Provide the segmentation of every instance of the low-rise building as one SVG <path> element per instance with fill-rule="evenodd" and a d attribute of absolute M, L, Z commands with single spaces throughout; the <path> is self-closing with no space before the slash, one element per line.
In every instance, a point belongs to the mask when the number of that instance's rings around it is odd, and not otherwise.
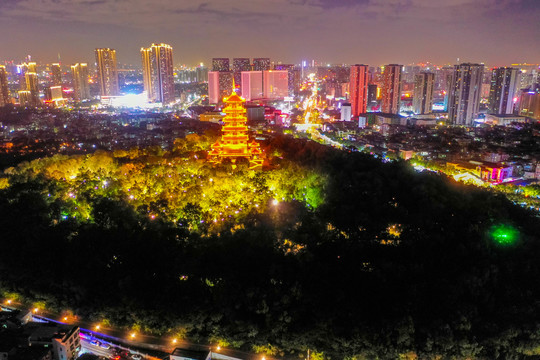
<path fill-rule="evenodd" d="M 32 329 L 28 338 L 28 342 L 29 346 L 51 346 L 53 359 L 58 360 L 72 360 L 77 358 L 81 348 L 79 332 L 79 327 L 63 327 L 40 324 Z"/>

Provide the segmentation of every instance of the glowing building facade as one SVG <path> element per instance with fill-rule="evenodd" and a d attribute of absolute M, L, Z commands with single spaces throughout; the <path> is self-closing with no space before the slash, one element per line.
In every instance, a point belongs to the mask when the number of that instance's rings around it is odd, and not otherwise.
<path fill-rule="evenodd" d="M 119 91 L 118 74 L 117 67 L 116 52 L 114 49 L 104 48 L 99 48 L 95 50 L 98 75 L 99 82 L 100 84 L 101 96 L 119 96 Z"/>
<path fill-rule="evenodd" d="M 288 71 L 284 70 L 269 70 L 263 72 L 263 76 L 264 98 L 274 100 L 282 99 L 289 96 L 288 75 Z"/>
<path fill-rule="evenodd" d="M 153 44 L 148 48 L 142 48 L 141 50 L 143 69 L 144 88 L 150 102 L 159 102 L 165 104 L 173 103 L 175 99 L 174 92 L 174 74 L 173 69 L 172 46 L 165 44 Z"/>
<path fill-rule="evenodd" d="M 33 72 L 26 72 L 25 75 L 26 89 L 30 94 L 30 99 L 29 103 L 32 105 L 38 105 L 40 102 L 39 91 L 38 82 L 38 78 L 37 73 Z"/>
<path fill-rule="evenodd" d="M 401 83 L 402 65 L 391 64 L 385 66 L 383 74 L 382 99 L 382 106 L 381 108 L 382 112 L 387 113 L 397 114 L 400 109 L 401 91 Z"/>
<path fill-rule="evenodd" d="M 217 104 L 222 103 L 223 98 L 232 92 L 233 88 L 233 76 L 232 72 L 219 72 L 213 71 L 208 73 L 208 81 L 209 103 L 212 104 Z"/>
<path fill-rule="evenodd" d="M 241 73 L 241 82 L 242 94 L 244 98 L 248 101 L 259 99 L 263 98 L 262 77 L 262 71 L 245 71 Z"/>
<path fill-rule="evenodd" d="M 414 76 L 414 84 L 413 110 L 415 114 L 428 114 L 432 113 L 434 84 L 435 74 L 433 73 L 422 72 Z"/>
<path fill-rule="evenodd" d="M 350 71 L 350 83 L 349 81 L 350 100 L 352 108 L 352 116 L 357 117 L 362 113 L 366 113 L 367 109 L 368 87 L 368 65 L 352 65 Z"/>
<path fill-rule="evenodd" d="M 230 160 L 234 167 L 238 159 L 247 159 L 249 162 L 249 168 L 252 169 L 262 168 L 263 163 L 262 152 L 258 143 L 253 140 L 250 143 L 248 132 L 246 110 L 244 105 L 245 100 L 232 91 L 232 94 L 224 99 L 226 106 L 223 110 L 225 117 L 223 118 L 222 137 L 212 146 L 212 150 L 209 153 L 209 160 L 215 164 L 221 163 L 226 160 Z"/>
<path fill-rule="evenodd" d="M 80 101 L 90 99 L 90 95 L 88 77 L 88 69 L 86 63 L 78 63 L 71 66 L 72 75 L 73 79 L 74 97 L 77 101 Z"/>
<path fill-rule="evenodd" d="M 0 66 L 0 106 L 4 106 L 9 103 L 10 103 L 9 90 L 8 86 L 7 73 L 5 66 L 1 65 Z"/>
<path fill-rule="evenodd" d="M 250 59 L 248 58 L 234 58 L 233 61 L 233 71 L 234 79 L 236 86 L 241 85 L 242 80 L 241 75 L 242 72 L 251 71 L 251 66 Z M 243 89 L 241 86 L 241 93 L 243 96 Z"/>
<path fill-rule="evenodd" d="M 450 124 L 457 125 L 471 125 L 478 114 L 479 110 L 484 65 L 478 64 L 462 63 L 464 64 L 455 65 L 449 90 L 448 107 L 448 120 Z"/>
<path fill-rule="evenodd" d="M 213 58 L 212 61 L 212 71 L 219 72 L 229 72 L 230 70 L 229 58 Z"/>
<path fill-rule="evenodd" d="M 520 75 L 521 71 L 516 68 L 501 67 L 497 68 L 494 68 L 492 72 L 491 83 L 489 97 L 489 111 L 493 114 L 514 114 L 514 104 L 517 100 L 518 88 L 520 84 Z"/>
<path fill-rule="evenodd" d="M 53 86 L 62 86 L 62 74 L 61 67 L 59 63 L 55 63 L 51 65 L 51 81 Z"/>

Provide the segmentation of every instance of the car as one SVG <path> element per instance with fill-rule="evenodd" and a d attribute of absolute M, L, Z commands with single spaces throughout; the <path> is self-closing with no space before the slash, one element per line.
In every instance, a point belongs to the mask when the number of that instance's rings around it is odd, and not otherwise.
<path fill-rule="evenodd" d="M 101 344 L 101 342 L 95 339 L 93 340 L 92 341 L 91 339 L 90 344 L 96 346 L 100 346 Z"/>

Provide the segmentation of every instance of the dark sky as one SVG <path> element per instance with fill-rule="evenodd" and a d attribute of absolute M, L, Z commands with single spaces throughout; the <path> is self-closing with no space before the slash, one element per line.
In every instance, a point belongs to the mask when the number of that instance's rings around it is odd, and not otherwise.
<path fill-rule="evenodd" d="M 29 54 L 39 62 L 54 62 L 60 52 L 64 64 L 78 61 L 93 62 L 93 48 L 98 47 L 111 47 L 117 49 L 118 61 L 140 65 L 139 48 L 154 42 L 163 42 L 174 46 L 174 63 L 192 65 L 207 61 L 213 57 L 269 57 L 277 61 L 298 63 L 303 59 L 317 59 L 324 62 L 381 64 L 426 61 L 437 63 L 455 63 L 457 57 L 462 61 L 484 62 L 489 65 L 504 65 L 517 62 L 540 63 L 540 0 L 183 0 L 0 0 L 0 60 L 18 60 Z"/>

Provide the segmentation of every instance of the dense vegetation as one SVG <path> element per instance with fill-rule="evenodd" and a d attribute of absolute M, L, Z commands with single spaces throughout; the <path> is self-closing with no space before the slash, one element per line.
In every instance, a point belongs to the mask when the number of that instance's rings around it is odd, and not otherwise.
<path fill-rule="evenodd" d="M 266 152 L 273 155 L 268 171 L 250 172 L 245 166 L 213 168 L 204 161 L 206 140 L 193 137 L 179 141 L 171 152 L 151 149 L 36 160 L 7 170 L 1 183 L 0 206 L 0 268 L 2 289 L 43 299 L 57 308 L 70 307 L 83 316 L 159 333 L 176 332 L 198 342 L 210 341 L 292 358 L 304 357 L 308 347 L 318 356 L 334 358 L 464 358 L 511 359 L 539 353 L 540 308 L 539 221 L 533 214 L 514 205 L 503 196 L 451 182 L 436 174 L 418 174 L 401 162 L 384 164 L 364 154 L 343 152 L 308 141 L 277 137 L 267 143 Z M 494 229 L 510 229 L 515 241 L 497 241 Z"/>

